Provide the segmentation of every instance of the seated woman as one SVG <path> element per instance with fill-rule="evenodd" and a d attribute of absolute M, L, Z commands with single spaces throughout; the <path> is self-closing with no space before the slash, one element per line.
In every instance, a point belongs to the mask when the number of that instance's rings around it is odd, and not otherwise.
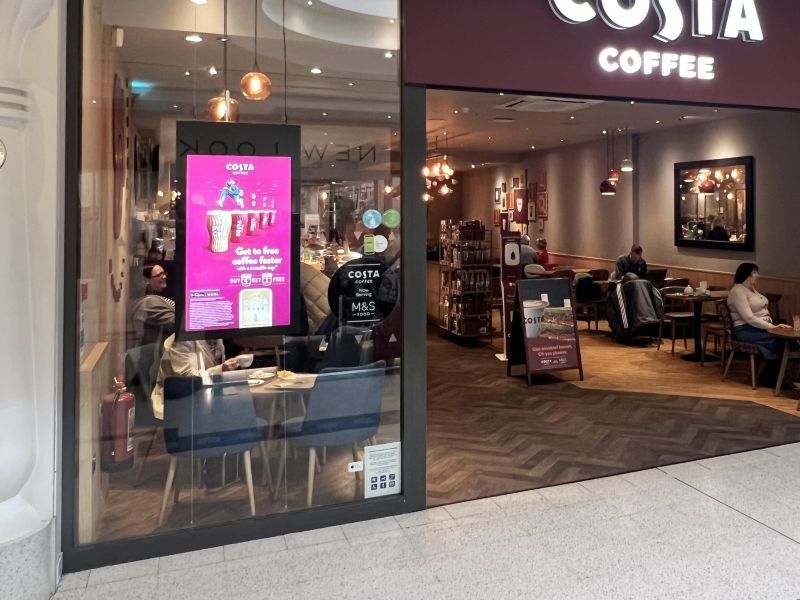
<path fill-rule="evenodd" d="M 225 359 L 225 350 L 222 340 L 208 340 L 177 342 L 172 334 L 164 341 L 164 352 L 162 356 L 156 384 L 151 395 L 151 403 L 154 417 L 162 421 L 164 417 L 164 380 L 170 376 L 199 376 L 220 374 L 225 371 L 231 371 L 238 368 L 238 362 L 237 358 Z"/>
<path fill-rule="evenodd" d="M 541 265 L 547 269 L 549 264 L 549 254 L 547 250 L 547 240 L 543 238 L 538 238 L 535 242 L 534 246 L 536 251 L 537 263 Z"/>
<path fill-rule="evenodd" d="M 733 322 L 733 336 L 736 340 L 756 345 L 761 356 L 768 361 L 762 373 L 761 380 L 765 385 L 774 385 L 778 370 L 778 361 L 782 355 L 784 344 L 783 340 L 770 334 L 769 330 L 775 327 L 768 310 L 769 300 L 757 291 L 756 286 L 759 276 L 759 267 L 752 263 L 742 263 L 737 269 L 734 278 L 734 285 L 727 300 Z M 776 327 L 789 327 L 783 324 Z"/>

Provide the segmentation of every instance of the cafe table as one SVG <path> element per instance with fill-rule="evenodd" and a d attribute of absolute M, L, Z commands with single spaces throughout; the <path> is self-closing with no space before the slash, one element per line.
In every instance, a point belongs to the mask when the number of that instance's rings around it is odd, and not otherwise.
<path fill-rule="evenodd" d="M 776 327 L 768 330 L 770 334 L 784 340 L 784 351 L 774 393 L 775 397 L 781 395 L 781 389 L 786 373 L 787 366 L 790 359 L 796 359 L 800 358 L 800 351 L 794 351 L 791 349 L 792 343 L 800 341 L 800 331 L 792 328 L 782 327 Z"/>
<path fill-rule="evenodd" d="M 691 304 L 693 308 L 694 348 L 693 352 L 683 354 L 680 359 L 690 362 L 701 362 L 703 358 L 701 350 L 702 344 L 701 336 L 702 314 L 702 309 L 703 303 L 723 299 L 728 297 L 730 291 L 711 291 L 704 293 L 695 292 L 690 294 L 682 293 L 672 293 L 664 295 L 667 298 L 682 301 Z M 719 360 L 719 357 L 706 353 L 705 357 L 705 361 L 710 361 Z"/>

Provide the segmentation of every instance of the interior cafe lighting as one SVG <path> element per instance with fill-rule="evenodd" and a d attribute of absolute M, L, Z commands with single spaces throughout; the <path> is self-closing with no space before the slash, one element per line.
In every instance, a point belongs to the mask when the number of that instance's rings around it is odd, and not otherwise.
<path fill-rule="evenodd" d="M 625 158 L 621 161 L 620 171 L 624 173 L 629 173 L 634 172 L 634 164 L 631 158 L 631 140 L 630 135 L 627 128 L 625 129 L 626 145 L 626 151 Z"/>
<path fill-rule="evenodd" d="M 258 63 L 258 8 L 259 0 L 254 0 L 255 11 L 254 12 L 254 64 L 252 70 L 243 76 L 240 82 L 240 88 L 245 98 L 249 100 L 259 101 L 267 99 L 271 95 L 272 85 L 270 78 L 260 70 Z"/>
<path fill-rule="evenodd" d="M 658 30 L 652 35 L 655 39 L 665 43 L 675 42 L 690 29 L 690 34 L 694 37 L 728 40 L 742 39 L 747 42 L 761 42 L 765 39 L 756 0 L 728 0 L 724 11 L 715 10 L 715 0 L 691 0 L 690 7 L 680 5 L 674 0 L 629 0 L 626 4 L 615 0 L 550 0 L 549 4 L 558 18 L 571 25 L 578 25 L 590 22 L 598 16 L 610 27 L 617 30 L 633 29 L 649 21 L 651 6 L 658 16 Z M 610 45 L 599 52 L 597 59 L 602 70 L 608 73 L 621 72 L 630 75 L 638 74 L 649 75 L 657 73 L 664 77 L 677 76 L 685 79 L 714 80 L 715 60 L 714 56 L 630 48 L 622 50 Z M 719 15 L 719 22 L 715 23 L 715 11 Z"/>
<path fill-rule="evenodd" d="M 219 95 L 212 98 L 208 101 L 208 116 L 212 121 L 223 122 L 238 122 L 238 101 L 232 98 L 227 83 L 228 68 L 227 57 L 227 41 L 223 41 L 223 88 Z M 228 38 L 227 24 L 228 8 L 228 0 L 224 0 L 223 9 L 223 16 L 224 22 L 223 26 L 224 32 L 223 37 Z"/>
<path fill-rule="evenodd" d="M 616 182 L 611 179 L 612 169 L 610 169 L 610 164 L 611 166 L 609 149 L 611 142 L 612 135 L 606 137 L 606 156 L 607 168 L 609 168 L 609 177 L 603 180 L 600 185 L 600 192 L 602 196 L 616 196 Z"/>

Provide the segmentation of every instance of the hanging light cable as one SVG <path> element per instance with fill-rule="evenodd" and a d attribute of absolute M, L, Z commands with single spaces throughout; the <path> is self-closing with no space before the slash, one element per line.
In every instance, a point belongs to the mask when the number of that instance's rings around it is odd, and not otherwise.
<path fill-rule="evenodd" d="M 600 192 L 602 196 L 616 196 L 616 184 L 608 178 L 601 182 L 600 187 Z M 610 168 L 609 155 L 610 136 L 606 136 L 606 168 Z"/>
<path fill-rule="evenodd" d="M 208 105 L 208 114 L 211 119 L 218 122 L 238 122 L 238 101 L 232 98 L 228 86 L 228 78 L 227 45 L 229 40 L 228 35 L 228 0 L 224 0 L 223 9 L 223 36 L 221 39 L 223 46 L 223 89 L 220 95 L 209 100 Z"/>
<path fill-rule="evenodd" d="M 631 157 L 631 139 L 630 134 L 627 127 L 625 128 L 626 142 L 626 154 L 624 158 L 621 163 L 620 170 L 624 173 L 629 173 L 634 172 L 634 164 Z"/>
<path fill-rule="evenodd" d="M 608 173 L 607 179 L 612 182 L 616 184 L 620 180 L 621 176 L 620 171 L 616 169 L 615 164 L 615 143 L 614 130 L 612 129 L 610 130 L 611 152 L 611 167 Z"/>
<path fill-rule="evenodd" d="M 254 64 L 253 69 L 242 78 L 240 84 L 241 91 L 246 99 L 250 100 L 259 101 L 267 99 L 271 95 L 272 85 L 270 78 L 260 70 L 258 63 L 258 8 L 259 0 L 254 0 Z"/>

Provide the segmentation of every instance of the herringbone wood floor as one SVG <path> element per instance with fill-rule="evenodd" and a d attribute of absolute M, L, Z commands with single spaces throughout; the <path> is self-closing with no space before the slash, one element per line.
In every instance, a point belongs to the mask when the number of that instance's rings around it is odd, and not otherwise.
<path fill-rule="evenodd" d="M 752 402 L 668 394 L 580 388 L 570 382 L 578 376 L 542 377 L 529 389 L 522 377 L 506 377 L 505 364 L 495 359 L 492 347 L 465 348 L 443 339 L 432 329 L 428 346 L 428 503 L 435 505 L 589 479 L 707 457 L 800 441 L 800 418 Z M 636 370 L 617 365 L 621 376 L 637 377 Z M 706 378 L 719 380 L 719 369 L 707 367 Z M 681 394 L 680 383 L 673 380 L 674 394 Z M 628 349 L 640 353 L 653 350 Z"/>

